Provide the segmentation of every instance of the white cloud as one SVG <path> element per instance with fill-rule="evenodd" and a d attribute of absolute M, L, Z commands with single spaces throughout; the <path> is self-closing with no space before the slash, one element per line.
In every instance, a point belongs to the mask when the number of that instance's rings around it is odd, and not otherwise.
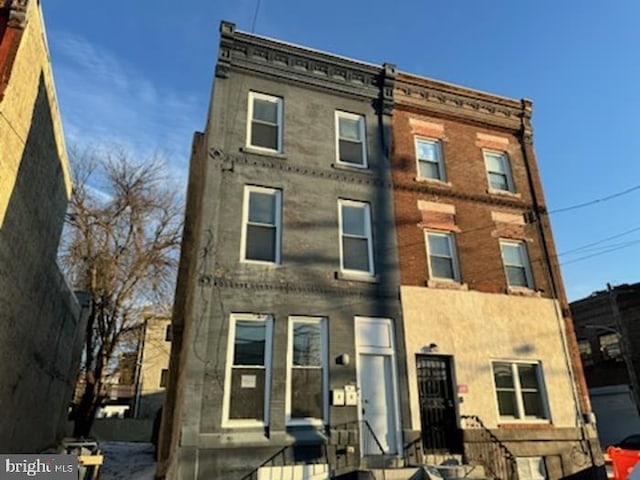
<path fill-rule="evenodd" d="M 157 153 L 164 154 L 169 160 L 171 173 L 182 182 L 186 181 L 192 134 L 204 125 L 203 113 L 208 99 L 198 97 L 193 93 L 175 91 L 168 87 L 161 87 L 137 68 L 128 64 L 106 49 L 91 43 L 79 36 L 58 32 L 50 32 L 50 43 L 58 97 L 68 144 L 89 145 L 118 144 L 138 155 L 147 156 Z"/>

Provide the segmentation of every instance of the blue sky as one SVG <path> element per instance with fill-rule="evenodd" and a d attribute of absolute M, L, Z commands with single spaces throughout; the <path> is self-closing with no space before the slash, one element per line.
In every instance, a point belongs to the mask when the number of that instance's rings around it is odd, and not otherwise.
<path fill-rule="evenodd" d="M 640 185 L 640 137 L 636 115 L 640 110 L 640 64 L 637 51 L 640 47 L 640 3 L 634 0 L 600 1 L 429 0 L 397 2 L 326 0 L 321 2 L 261 0 L 255 24 L 255 33 L 374 63 L 393 62 L 401 70 L 516 98 L 528 97 L 534 101 L 534 142 L 547 203 L 552 211 L 607 196 Z M 185 182 L 192 132 L 204 128 L 217 51 L 219 20 L 233 21 L 240 30 L 252 31 L 257 0 L 194 0 L 182 3 L 166 0 L 136 0 L 128 3 L 43 0 L 43 7 L 57 90 L 68 144 L 119 143 L 141 153 L 163 152 L 170 160 L 176 179 Z M 558 253 L 566 252 L 633 229 L 638 230 L 561 257 L 564 280 L 570 300 L 580 298 L 611 284 L 640 282 L 640 189 L 626 195 L 584 208 L 551 214 Z"/>

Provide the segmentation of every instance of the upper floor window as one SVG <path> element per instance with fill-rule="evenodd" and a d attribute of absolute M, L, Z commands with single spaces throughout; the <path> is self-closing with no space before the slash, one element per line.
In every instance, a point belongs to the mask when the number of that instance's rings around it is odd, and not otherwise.
<path fill-rule="evenodd" d="M 258 149 L 273 152 L 282 152 L 282 118 L 283 102 L 282 98 L 263 94 L 255 92 L 249 92 L 248 120 L 247 125 L 247 146 Z"/>
<path fill-rule="evenodd" d="M 490 190 L 509 192 L 515 193 L 515 189 L 511 173 L 509 159 L 506 153 L 493 151 L 484 150 L 483 152 Z"/>
<path fill-rule="evenodd" d="M 374 275 L 372 239 L 370 209 L 368 203 L 345 200 L 340 199 L 339 205 L 340 239 L 341 267 L 343 271 L 362 273 L 370 275 Z"/>
<path fill-rule="evenodd" d="M 593 364 L 593 359 L 591 345 L 589 339 L 582 339 L 578 341 L 578 347 L 581 358 L 584 365 L 589 365 Z"/>
<path fill-rule="evenodd" d="M 367 167 L 366 137 L 365 132 L 365 116 L 338 111 L 336 111 L 335 119 L 336 123 L 336 139 L 337 163 L 355 167 L 363 168 Z"/>
<path fill-rule="evenodd" d="M 617 360 L 622 361 L 623 359 L 620 343 L 619 335 L 615 333 L 609 333 L 598 336 L 598 339 L 603 359 L 608 360 Z"/>
<path fill-rule="evenodd" d="M 429 231 L 425 232 L 430 279 L 460 282 L 460 277 L 453 233 L 449 232 Z"/>
<path fill-rule="evenodd" d="M 322 424 L 326 419 L 328 402 L 327 349 L 326 319 L 309 317 L 291 317 L 289 323 L 289 348 L 287 360 L 288 371 L 287 396 L 286 410 L 288 423 L 305 423 Z"/>
<path fill-rule="evenodd" d="M 445 175 L 442 154 L 441 142 L 437 140 L 424 139 L 416 138 L 415 142 L 416 146 L 416 155 L 418 166 L 418 177 L 421 179 L 431 179 L 445 181 Z"/>
<path fill-rule="evenodd" d="M 493 362 L 493 372 L 500 419 L 525 420 L 547 419 L 548 415 L 543 392 L 542 374 L 538 363 L 515 362 Z"/>
<path fill-rule="evenodd" d="M 524 242 L 500 240 L 502 258 L 509 287 L 514 287 L 533 288 L 533 281 L 528 256 Z"/>
<path fill-rule="evenodd" d="M 246 185 L 244 197 L 243 230 L 241 253 L 241 259 L 245 261 L 280 263 L 281 221 L 281 191 L 276 189 Z"/>

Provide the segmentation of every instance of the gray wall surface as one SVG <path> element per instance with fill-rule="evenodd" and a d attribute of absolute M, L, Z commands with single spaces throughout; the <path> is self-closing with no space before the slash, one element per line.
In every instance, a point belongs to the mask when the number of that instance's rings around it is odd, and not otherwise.
<path fill-rule="evenodd" d="M 385 152 L 390 118 L 376 109 L 378 89 L 361 89 L 369 93 L 358 97 L 301 84 L 293 76 L 287 81 L 234 71 L 229 78 L 216 78 L 203 151 L 205 167 L 203 198 L 197 214 L 201 235 L 190 255 L 198 258 L 192 318 L 193 336 L 185 339 L 189 346 L 181 433 L 180 478 L 232 478 L 245 475 L 285 445 L 327 443 L 331 446 L 357 444 L 357 407 L 329 407 L 329 428 L 288 428 L 285 423 L 287 331 L 290 315 L 319 316 L 328 319 L 329 343 L 329 389 L 357 383 L 355 361 L 347 365 L 338 365 L 335 358 L 345 353 L 355 360 L 354 316 L 384 317 L 394 320 L 396 341 L 402 340 L 395 230 L 389 168 Z M 224 429 L 221 424 L 230 315 L 234 313 L 270 314 L 273 319 L 273 348 L 268 431 Z M 250 185 L 274 188 L 282 191 L 282 236 L 280 265 L 263 265 L 240 262 L 244 186 Z M 368 282 L 340 279 L 338 198 L 369 202 L 372 220 L 375 278 Z M 248 98 L 250 90 L 283 98 L 283 146 L 281 155 L 258 153 L 245 148 Z M 361 170 L 336 166 L 335 110 L 365 115 L 369 169 Z M 404 359 L 397 355 L 398 387 L 403 424 L 408 415 Z M 398 342 L 395 352 L 403 352 L 404 346 Z"/>

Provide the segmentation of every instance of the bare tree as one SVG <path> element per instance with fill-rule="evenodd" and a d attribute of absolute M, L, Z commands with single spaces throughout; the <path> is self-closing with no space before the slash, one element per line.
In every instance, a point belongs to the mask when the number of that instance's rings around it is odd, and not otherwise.
<path fill-rule="evenodd" d="M 167 174 L 166 165 L 156 157 L 142 162 L 134 162 L 127 151 L 115 146 L 104 151 L 92 150 L 71 150 L 70 155 L 75 174 L 74 189 L 67 216 L 67 223 L 59 260 L 74 288 L 88 292 L 92 308 L 87 324 L 81 372 L 85 379 L 81 398 L 75 410 L 74 436 L 87 436 L 106 392 L 106 386 L 124 346 L 135 344 L 143 317 L 142 311 L 145 306 L 169 304 L 172 297 L 177 265 L 177 256 L 182 226 L 182 203 Z"/>

